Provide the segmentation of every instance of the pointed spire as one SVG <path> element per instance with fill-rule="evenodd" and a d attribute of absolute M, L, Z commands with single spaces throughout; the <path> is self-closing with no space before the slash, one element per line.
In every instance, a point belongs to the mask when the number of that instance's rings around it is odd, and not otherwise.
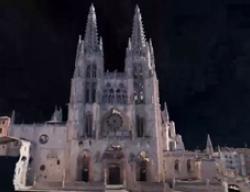
<path fill-rule="evenodd" d="M 86 52 L 93 52 L 97 51 L 98 46 L 98 42 L 97 25 L 95 9 L 93 4 L 91 4 L 89 11 L 87 22 L 85 34 L 84 40 L 85 44 L 85 48 Z"/>
<path fill-rule="evenodd" d="M 15 120 L 16 116 L 15 114 L 16 114 L 15 110 L 12 110 L 11 117 L 11 124 L 15 124 Z"/>
<path fill-rule="evenodd" d="M 217 149 L 218 151 L 218 155 L 221 159 L 221 149 L 219 144 Z"/>
<path fill-rule="evenodd" d="M 151 37 L 149 40 L 149 46 L 150 52 L 153 56 L 154 55 L 154 51 L 152 41 Z"/>
<path fill-rule="evenodd" d="M 83 36 L 79 35 L 77 48 L 76 55 L 75 64 L 75 68 L 73 77 L 78 77 L 80 76 L 80 72 L 79 65 L 80 55 L 83 54 L 82 50 L 83 46 L 82 48 L 83 42 L 82 37 Z"/>
<path fill-rule="evenodd" d="M 140 50 L 141 48 L 145 47 L 146 43 L 145 42 L 145 36 L 142 21 L 142 19 L 139 7 L 140 6 L 136 5 L 135 12 L 133 20 L 133 25 L 131 41 L 132 39 L 132 48 L 136 50 Z"/>
<path fill-rule="evenodd" d="M 51 123 L 58 123 L 62 122 L 62 108 L 57 108 L 57 106 L 55 106 L 55 108 L 54 113 L 53 113 L 50 121 L 48 122 Z"/>
<path fill-rule="evenodd" d="M 183 151 L 185 151 L 185 146 L 181 135 L 177 134 L 176 138 L 177 144 L 177 149 Z"/>
<path fill-rule="evenodd" d="M 102 37 L 100 37 L 99 44 L 99 48 L 102 53 L 103 53 L 103 41 Z"/>
<path fill-rule="evenodd" d="M 152 41 L 150 38 L 148 43 L 149 44 L 147 44 L 150 57 L 150 66 L 154 73 L 155 67 L 155 62 L 154 51 L 152 43 Z"/>
<path fill-rule="evenodd" d="M 207 137 L 206 150 L 207 154 L 212 155 L 214 151 L 210 136 L 208 133 Z"/>
<path fill-rule="evenodd" d="M 129 38 L 128 41 L 128 49 L 131 50 L 131 38 Z"/>
<path fill-rule="evenodd" d="M 79 35 L 78 40 L 78 48 L 81 43 L 82 41 L 82 35 Z"/>
<path fill-rule="evenodd" d="M 168 103 L 164 102 L 164 109 L 163 110 L 166 123 L 167 122 L 169 122 L 169 118 L 170 120 L 169 115 L 169 114 L 167 106 L 167 104 Z"/>
<path fill-rule="evenodd" d="M 155 62 L 154 51 L 152 43 L 152 41 L 150 38 L 149 43 L 149 48 L 151 59 L 151 65 L 154 70 L 155 68 Z"/>

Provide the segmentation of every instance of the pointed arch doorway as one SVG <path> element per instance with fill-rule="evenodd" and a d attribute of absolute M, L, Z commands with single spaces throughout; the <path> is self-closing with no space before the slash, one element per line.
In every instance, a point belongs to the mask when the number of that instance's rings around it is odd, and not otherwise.
<path fill-rule="evenodd" d="M 121 184 L 121 170 L 119 164 L 110 164 L 108 168 L 108 184 L 113 185 L 117 185 Z"/>
<path fill-rule="evenodd" d="M 124 160 L 124 154 L 122 148 L 119 144 L 112 144 L 106 149 L 103 155 L 104 165 L 104 180 L 106 184 L 111 185 L 120 185 L 124 183 L 125 181 L 126 175 L 125 177 Z"/>

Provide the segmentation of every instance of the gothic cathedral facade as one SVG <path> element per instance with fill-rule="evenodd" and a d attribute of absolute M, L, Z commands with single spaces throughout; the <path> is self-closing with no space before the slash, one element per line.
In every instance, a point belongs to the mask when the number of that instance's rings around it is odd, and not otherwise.
<path fill-rule="evenodd" d="M 69 159 L 67 166 L 70 179 L 82 180 L 99 181 L 105 179 L 108 184 L 126 182 L 131 183 L 135 180 L 156 182 L 161 180 L 163 167 L 163 150 L 176 147 L 176 142 L 168 142 L 168 114 L 161 111 L 159 100 L 159 87 L 155 67 L 153 47 L 151 42 L 146 41 L 144 34 L 142 20 L 139 8 L 136 6 L 133 24 L 132 35 L 128 42 L 128 46 L 126 50 L 125 67 L 124 72 L 104 72 L 104 59 L 102 39 L 97 36 L 97 24 L 94 6 L 91 6 L 88 18 L 84 39 L 79 38 L 74 75 L 71 81 L 71 91 L 69 107 L 69 113 L 67 125 L 67 139 L 70 147 L 67 152 Z M 77 146 L 78 150 L 71 150 Z M 77 160 L 77 163 L 71 164 Z"/>
<path fill-rule="evenodd" d="M 136 189 L 138 183 L 154 183 L 158 183 L 179 176 L 171 174 L 180 166 L 173 163 L 175 158 L 168 160 L 166 158 L 168 152 L 185 152 L 181 136 L 176 134 L 174 122 L 170 121 L 166 104 L 161 111 L 159 96 L 159 84 L 155 68 L 154 52 L 152 42 L 146 40 L 143 27 L 141 14 L 137 5 L 133 20 L 132 34 L 128 41 L 126 52 L 124 72 L 104 72 L 104 55 L 102 38 L 98 37 L 97 28 L 97 20 L 93 4 L 89 11 L 84 38 L 80 36 L 78 41 L 74 73 L 71 82 L 71 89 L 68 107 L 68 119 L 66 123 L 61 121 L 62 111 L 57 109 L 53 115 L 51 120 L 43 124 L 15 124 L 12 118 L 8 132 L 9 142 L 16 138 L 21 142 L 20 158 L 17 164 L 14 179 L 15 190 L 29 190 L 58 191 L 82 189 L 81 187 L 123 185 L 127 189 Z M 8 155 L 14 155 L 19 143 L 14 142 L 8 146 Z M 197 166 L 189 158 L 189 168 Z M 186 177 L 196 177 L 194 170 Z M 168 164 L 170 168 L 166 170 Z"/>

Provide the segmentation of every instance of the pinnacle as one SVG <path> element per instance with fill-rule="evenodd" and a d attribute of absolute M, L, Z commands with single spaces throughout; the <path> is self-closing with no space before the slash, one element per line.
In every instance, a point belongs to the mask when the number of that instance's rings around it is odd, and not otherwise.
<path fill-rule="evenodd" d="M 91 3 L 90 9 L 90 13 L 95 13 L 95 8 L 93 3 Z"/>
<path fill-rule="evenodd" d="M 206 149 L 208 153 L 213 153 L 213 147 L 209 133 L 207 136 L 207 140 Z"/>
<path fill-rule="evenodd" d="M 139 4 L 136 4 L 135 9 L 135 13 L 140 14 L 140 9 L 138 5 Z"/>
<path fill-rule="evenodd" d="M 138 5 L 136 5 L 135 10 L 135 12 L 133 21 L 133 25 L 132 38 L 131 36 L 132 42 L 132 47 L 136 49 L 141 49 L 139 48 L 145 47 L 145 38 L 141 15 L 140 10 Z"/>
<path fill-rule="evenodd" d="M 129 37 L 128 44 L 128 48 L 131 49 L 131 39 Z"/>
<path fill-rule="evenodd" d="M 87 49 L 85 50 L 91 51 L 95 51 L 97 49 L 98 45 L 97 25 L 96 18 L 95 9 L 93 4 L 92 3 L 89 9 L 89 12 L 88 16 L 86 29 L 85 34 L 84 41 L 87 43 L 85 44 Z"/>
<path fill-rule="evenodd" d="M 210 135 L 208 133 L 207 138 L 207 145 L 211 146 L 212 145 Z"/>
<path fill-rule="evenodd" d="M 99 42 L 99 47 L 102 52 L 103 50 L 103 41 L 102 37 L 100 37 Z"/>

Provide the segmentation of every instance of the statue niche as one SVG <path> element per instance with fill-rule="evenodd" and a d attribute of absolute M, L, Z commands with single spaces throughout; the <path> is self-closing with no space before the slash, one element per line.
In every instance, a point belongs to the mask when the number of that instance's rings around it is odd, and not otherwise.
<path fill-rule="evenodd" d="M 110 111 L 103 116 L 102 120 L 101 137 L 114 137 L 127 138 L 131 136 L 131 133 L 128 121 L 128 118 L 118 110 L 116 109 L 111 109 Z"/>

